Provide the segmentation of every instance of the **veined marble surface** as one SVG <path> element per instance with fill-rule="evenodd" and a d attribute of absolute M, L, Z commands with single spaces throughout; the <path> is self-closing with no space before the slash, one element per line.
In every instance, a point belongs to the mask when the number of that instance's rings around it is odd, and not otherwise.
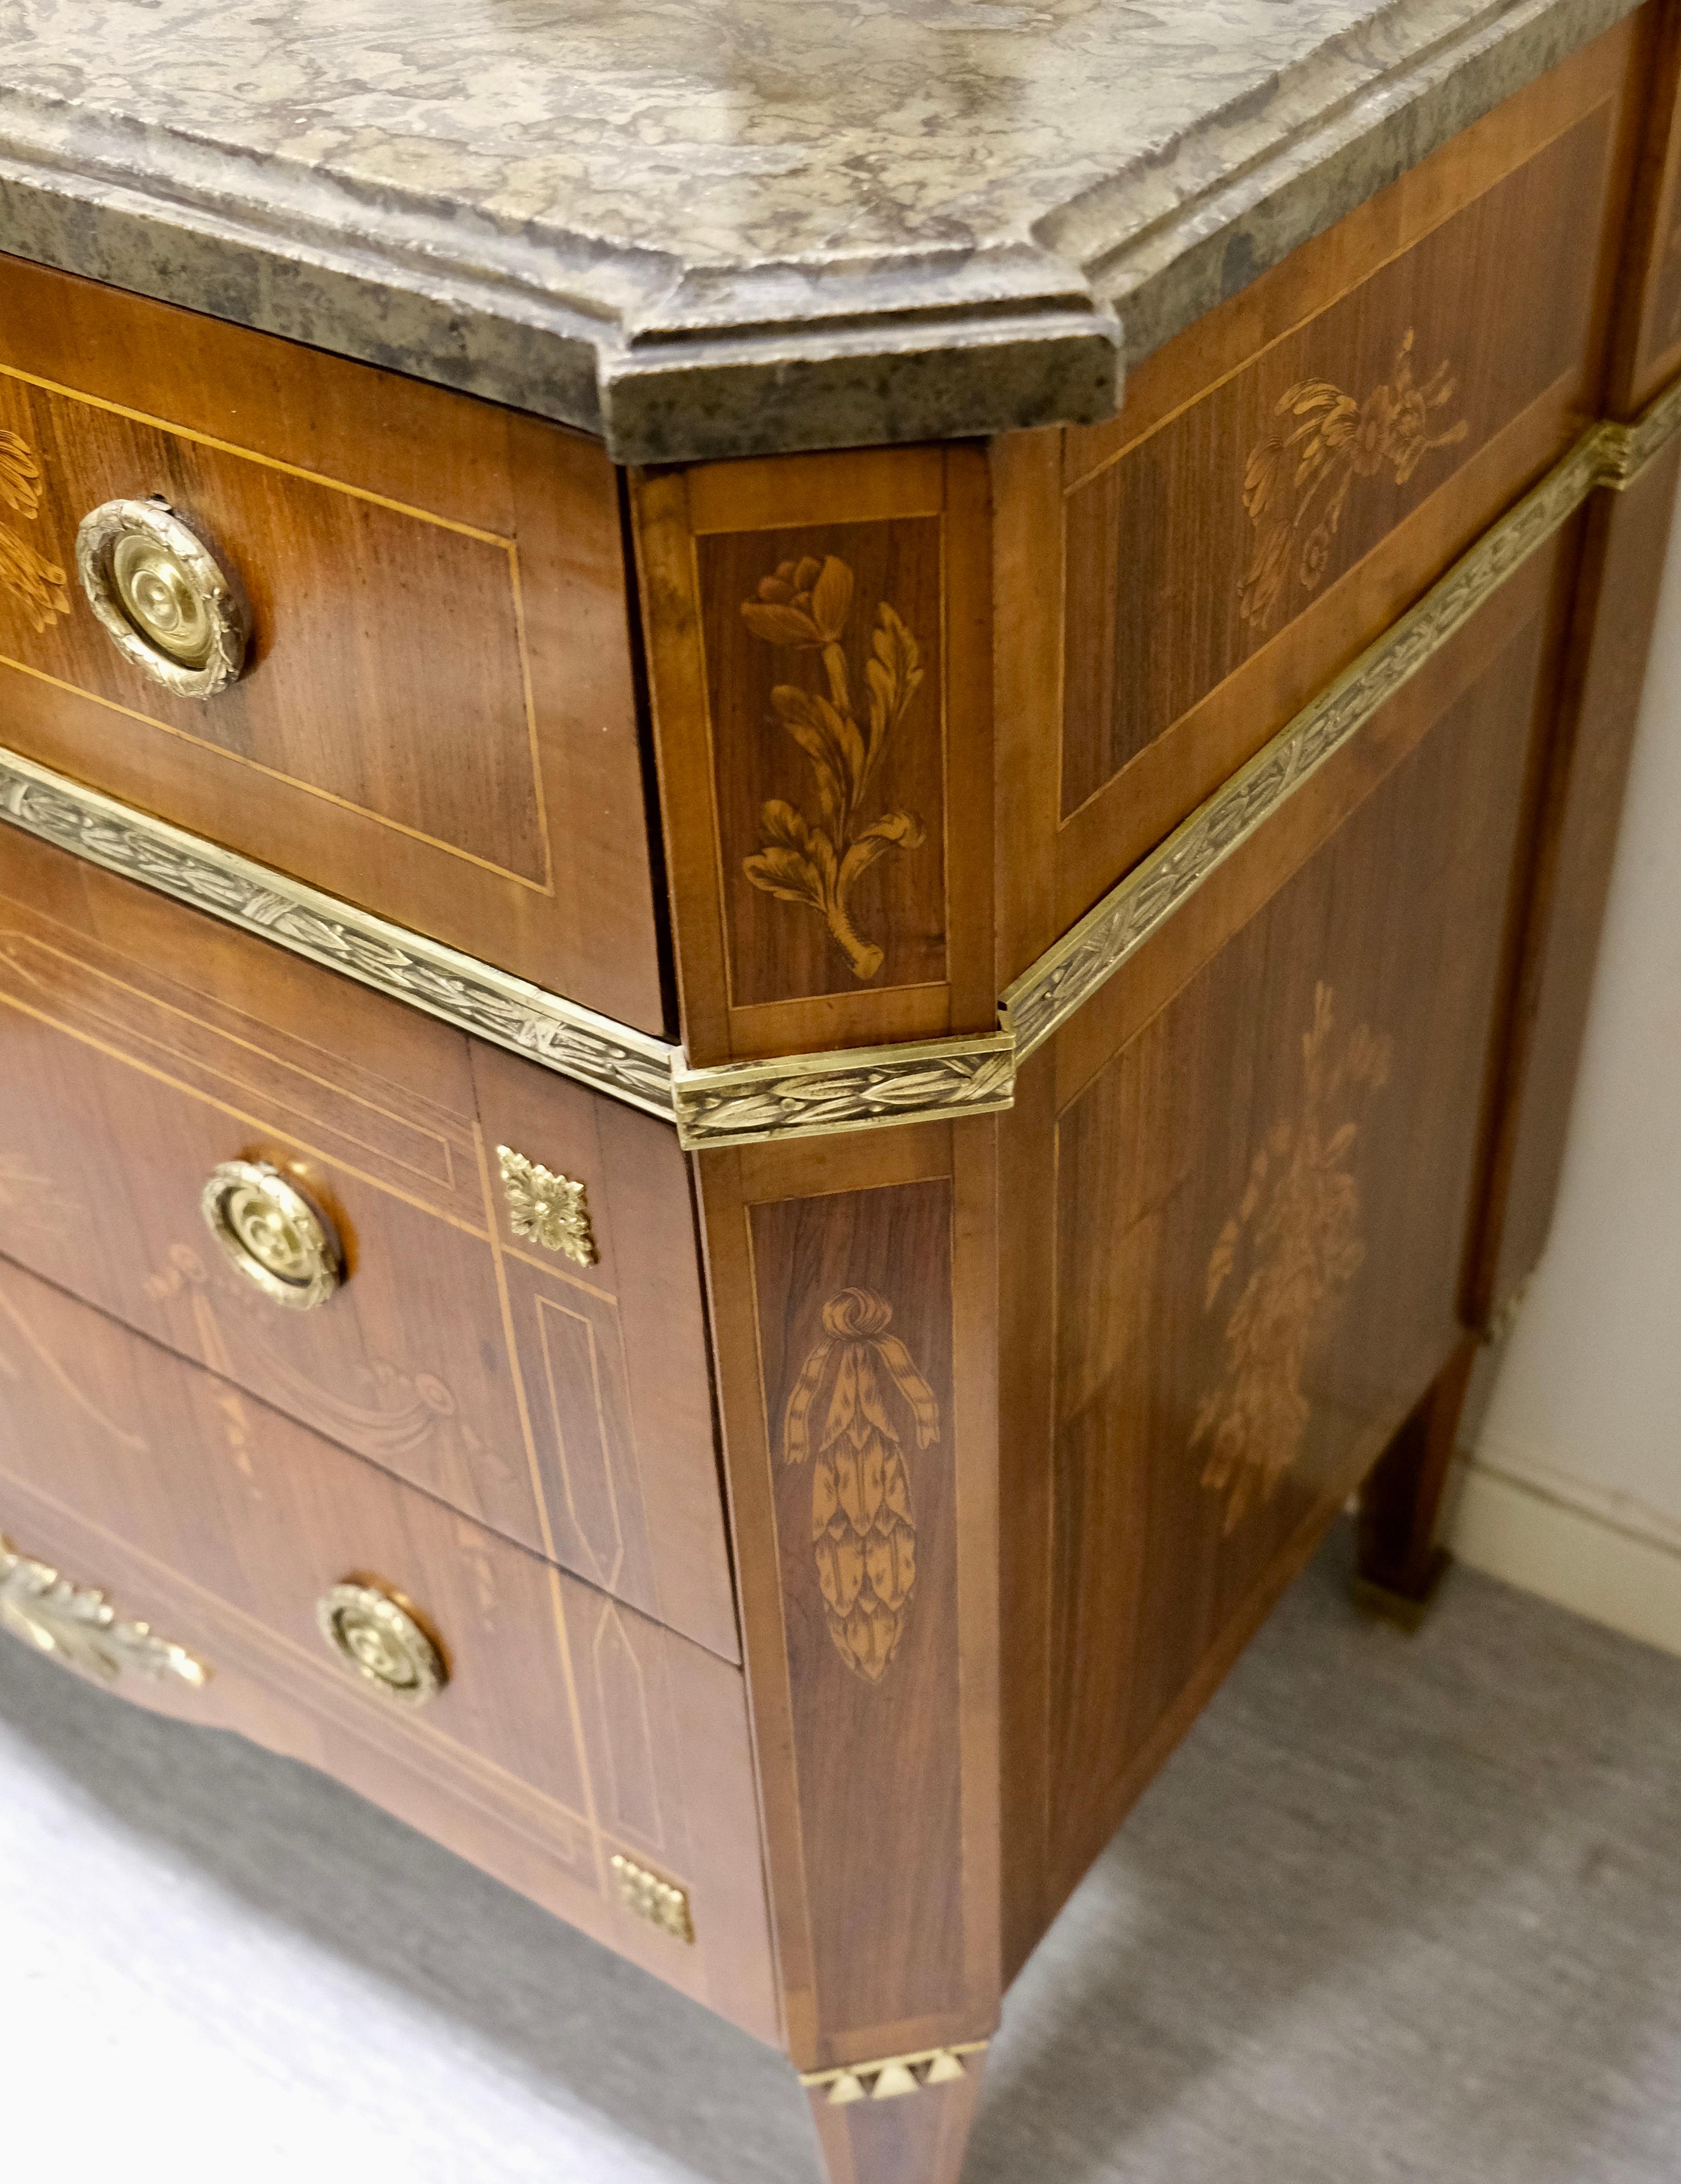
<path fill-rule="evenodd" d="M 1110 413 L 1125 354 L 1141 355 L 1634 7 L 1637 0 L 0 0 L 0 248 L 540 411 L 599 433 L 627 460 L 959 434 Z"/>

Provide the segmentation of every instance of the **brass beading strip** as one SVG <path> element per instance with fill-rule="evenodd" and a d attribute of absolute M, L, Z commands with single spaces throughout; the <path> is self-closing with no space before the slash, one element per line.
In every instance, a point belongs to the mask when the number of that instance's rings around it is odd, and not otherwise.
<path fill-rule="evenodd" d="M 674 1125 L 690 1150 L 994 1113 L 1012 1105 L 1016 1068 L 1102 986 L 1247 838 L 1375 714 L 1598 488 L 1626 489 L 1681 430 L 1681 379 L 1628 425 L 1597 424 L 1522 500 L 1489 529 L 1424 596 L 1005 991 L 999 1030 L 985 1034 L 687 1069 L 680 1046 L 637 1031 L 92 790 L 16 754 L 0 749 L 0 817 L 41 838 L 209 913 Z"/>

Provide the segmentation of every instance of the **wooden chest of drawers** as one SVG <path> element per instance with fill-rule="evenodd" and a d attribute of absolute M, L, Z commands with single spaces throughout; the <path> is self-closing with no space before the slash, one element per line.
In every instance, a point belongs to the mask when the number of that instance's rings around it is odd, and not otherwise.
<path fill-rule="evenodd" d="M 1681 323 L 1673 309 L 1678 22 L 1642 7 L 1526 79 L 1136 362 L 1113 418 L 912 443 L 623 466 L 565 426 L 13 257 L 0 259 L 0 1618 L 140 1700 L 307 1757 L 791 2056 L 837 2184 L 953 2184 L 1005 1985 L 1337 1512 L 1358 1490 L 1367 1597 L 1408 1614 L 1440 1574 L 1435 1524 L 1472 1358 L 1503 1324 L 1545 1237 L 1681 446 Z"/>

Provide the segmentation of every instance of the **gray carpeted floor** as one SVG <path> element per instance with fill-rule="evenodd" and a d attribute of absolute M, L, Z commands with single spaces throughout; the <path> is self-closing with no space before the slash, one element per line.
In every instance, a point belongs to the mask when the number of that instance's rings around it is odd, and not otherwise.
<path fill-rule="evenodd" d="M 1461 1571 L 1417 1640 L 1363 1623 L 1344 1602 L 1345 1540 L 1337 1538 L 1291 1596 L 1081 1890 L 1010 1997 L 965 2184 L 1672 2184 L 1681 2170 L 1681 1664 Z M 541 2178 L 552 2184 L 815 2184 L 804 2104 L 780 2062 L 327 1782 L 228 1737 L 183 1730 L 120 1705 L 8 1643 L 0 1646 L 0 2140 L 7 2173 L 270 2184 L 370 2167 L 415 2184 Z"/>

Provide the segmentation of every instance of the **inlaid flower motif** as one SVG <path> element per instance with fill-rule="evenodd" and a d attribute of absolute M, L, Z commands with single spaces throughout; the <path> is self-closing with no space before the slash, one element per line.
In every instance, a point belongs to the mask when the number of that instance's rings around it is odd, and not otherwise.
<path fill-rule="evenodd" d="M 1470 428 L 1462 418 L 1441 432 L 1433 429 L 1435 415 L 1457 392 L 1450 365 L 1444 361 L 1421 386 L 1413 377 L 1414 331 L 1408 329 L 1397 354 L 1392 382 L 1378 386 L 1361 403 L 1326 381 L 1304 381 L 1289 387 L 1276 407 L 1287 428 L 1251 451 L 1245 471 L 1244 504 L 1255 535 L 1252 556 L 1240 588 L 1240 615 L 1257 627 L 1268 623 L 1294 577 L 1305 590 L 1316 590 L 1330 568 L 1336 536 L 1355 481 L 1389 472 L 1397 485 L 1405 484 L 1430 452 L 1465 440 Z"/>
<path fill-rule="evenodd" d="M 1254 1158 L 1242 1201 L 1216 1240 L 1207 1269 L 1206 1309 L 1215 1307 L 1248 1238 L 1251 1270 L 1226 1321 L 1224 1375 L 1198 1410 L 1189 1446 L 1208 1449 L 1201 1484 L 1226 1499 L 1222 1530 L 1230 1534 L 1256 1500 L 1267 1501 L 1297 1459 L 1311 1411 L 1302 1384 L 1306 1366 L 1333 1323 L 1340 1300 L 1364 1262 L 1360 1185 L 1353 1167 L 1360 1108 L 1389 1081 L 1392 1041 L 1361 1026 L 1333 1061 L 1329 1050 L 1333 1018 L 1333 991 L 1322 983 L 1316 987 L 1313 1023 L 1303 1039 L 1305 1095 L 1300 1119 L 1276 1123 Z"/>
<path fill-rule="evenodd" d="M 44 557 L 12 527 L 0 523 L 0 588 L 19 601 L 33 631 L 42 633 L 58 617 L 68 614 L 70 604 L 64 570 Z M 29 522 L 37 519 L 41 499 L 42 473 L 33 449 L 16 433 L 0 427 L 0 503 Z"/>
<path fill-rule="evenodd" d="M 820 655 L 827 688 L 816 691 L 781 684 L 770 694 L 777 720 L 806 756 L 815 777 L 819 811 L 815 820 L 781 798 L 762 805 L 760 848 L 743 861 L 744 875 L 754 886 L 782 900 L 806 905 L 821 914 L 857 979 L 870 980 L 882 967 L 883 950 L 858 934 L 849 901 L 854 883 L 888 849 L 915 850 L 925 839 L 921 822 L 910 814 L 892 810 L 866 822 L 862 810 L 886 745 L 923 679 L 917 643 L 891 604 L 881 602 L 866 671 L 867 718 L 860 724 L 854 710 L 843 637 L 853 600 L 855 579 L 847 564 L 832 556 L 783 561 L 741 610 L 752 634 L 775 647 Z"/>

